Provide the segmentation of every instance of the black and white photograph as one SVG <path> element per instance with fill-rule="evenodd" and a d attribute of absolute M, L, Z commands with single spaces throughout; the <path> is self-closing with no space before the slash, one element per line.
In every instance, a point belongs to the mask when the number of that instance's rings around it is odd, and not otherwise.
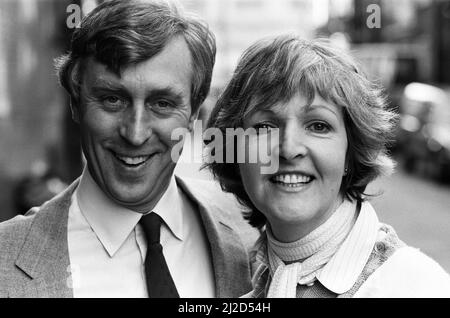
<path fill-rule="evenodd" d="M 179 298 L 171 304 L 172 312 L 201 315 L 277 312 L 275 298 L 450 298 L 450 0 L 0 0 L 0 298 Z M 216 303 L 211 299 L 233 299 Z"/>

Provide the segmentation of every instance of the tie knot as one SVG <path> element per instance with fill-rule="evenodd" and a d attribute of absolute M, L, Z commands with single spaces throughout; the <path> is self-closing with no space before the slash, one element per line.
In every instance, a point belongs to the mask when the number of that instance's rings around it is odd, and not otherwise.
<path fill-rule="evenodd" d="M 158 214 L 152 212 L 148 214 L 143 216 L 142 216 L 140 221 L 138 222 L 142 225 L 147 241 L 147 245 L 154 244 L 158 244 L 160 241 L 160 231 L 161 221 L 162 221 Z"/>

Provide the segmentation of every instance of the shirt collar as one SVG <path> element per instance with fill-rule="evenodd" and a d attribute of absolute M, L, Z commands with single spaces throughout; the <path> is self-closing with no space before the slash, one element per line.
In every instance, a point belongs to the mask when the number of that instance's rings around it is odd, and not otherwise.
<path fill-rule="evenodd" d="M 183 224 L 182 201 L 181 203 L 182 198 L 176 183 L 175 177 L 172 175 L 170 182 L 167 189 L 152 211 L 158 214 L 164 221 L 172 233 L 177 239 L 182 240 L 184 239 L 183 230 Z"/>
<path fill-rule="evenodd" d="M 379 227 L 379 220 L 371 204 L 367 202 L 362 202 L 360 212 L 352 229 L 342 245 L 330 260 L 320 271 L 316 278 L 327 289 L 337 294 L 342 294 L 351 289 L 362 272 L 371 254 L 376 241 Z M 269 271 L 267 253 L 267 242 L 263 234 L 256 243 L 254 248 L 255 256 L 255 261 L 260 264 L 252 280 L 254 286 L 268 269 Z"/>
<path fill-rule="evenodd" d="M 80 182 L 75 195 L 78 205 L 83 215 L 103 246 L 112 258 L 136 226 L 142 216 L 142 214 L 119 205 L 110 199 L 100 188 L 94 180 L 86 167 L 83 171 Z M 157 213 L 164 221 L 172 232 L 178 239 L 182 239 L 182 214 L 180 208 L 180 198 L 174 177 L 172 177 L 167 190 L 158 203 L 153 211 Z"/>
<path fill-rule="evenodd" d="M 342 294 L 348 291 L 354 285 L 364 268 L 371 254 L 376 241 L 379 227 L 379 220 L 371 204 L 363 201 L 359 215 L 353 227 L 345 241 L 336 253 L 324 267 L 316 277 L 324 287 L 337 294 Z"/>

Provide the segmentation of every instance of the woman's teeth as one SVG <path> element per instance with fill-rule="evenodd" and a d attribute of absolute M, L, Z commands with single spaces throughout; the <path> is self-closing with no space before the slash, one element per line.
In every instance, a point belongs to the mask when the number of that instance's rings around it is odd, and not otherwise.
<path fill-rule="evenodd" d="M 276 176 L 272 178 L 275 182 L 284 184 L 290 186 L 292 186 L 299 185 L 308 183 L 313 179 L 309 176 L 297 174 L 282 174 L 280 175 L 276 175 Z"/>

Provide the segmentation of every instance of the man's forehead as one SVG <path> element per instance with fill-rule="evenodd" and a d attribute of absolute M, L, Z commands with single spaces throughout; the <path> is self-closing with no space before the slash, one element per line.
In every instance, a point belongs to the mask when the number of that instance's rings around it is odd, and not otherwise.
<path fill-rule="evenodd" d="M 118 76 L 118 74 L 115 74 L 112 69 L 111 69 L 106 65 L 96 60 L 94 57 L 90 56 L 91 57 L 87 57 L 84 64 L 85 72 L 91 74 L 89 75 L 97 76 L 101 76 L 105 74 L 111 73 L 113 75 Z"/>
<path fill-rule="evenodd" d="M 122 86 L 122 80 L 121 75 L 116 73 L 106 65 L 97 61 L 94 57 L 89 57 L 85 60 L 84 67 L 83 84 L 90 86 L 95 86 L 108 88 L 109 87 L 113 87 Z"/>
<path fill-rule="evenodd" d="M 161 50 L 147 58 L 141 53 L 138 57 L 129 56 L 129 53 L 123 52 L 116 52 L 121 59 L 131 61 L 127 64 L 119 65 L 121 74 L 127 69 L 138 67 L 141 65 L 152 61 L 190 68 L 193 66 L 192 53 L 190 48 L 184 37 L 181 35 L 177 35 L 167 40 L 167 41 Z M 108 62 L 105 63 L 100 61 L 93 56 L 88 56 L 84 58 L 84 63 L 87 68 L 94 65 L 103 67 L 114 73 L 117 73 L 108 67 Z"/>
<path fill-rule="evenodd" d="M 141 88 L 147 90 L 166 90 L 178 95 L 189 94 L 191 83 L 191 76 L 187 77 L 183 80 L 183 76 L 169 76 L 168 74 L 147 72 L 145 66 L 137 64 L 125 67 L 121 70 L 120 74 L 118 74 L 104 64 L 99 62 L 90 57 L 86 64 L 86 68 L 84 84 L 93 87 L 109 89 L 131 91 Z"/>

